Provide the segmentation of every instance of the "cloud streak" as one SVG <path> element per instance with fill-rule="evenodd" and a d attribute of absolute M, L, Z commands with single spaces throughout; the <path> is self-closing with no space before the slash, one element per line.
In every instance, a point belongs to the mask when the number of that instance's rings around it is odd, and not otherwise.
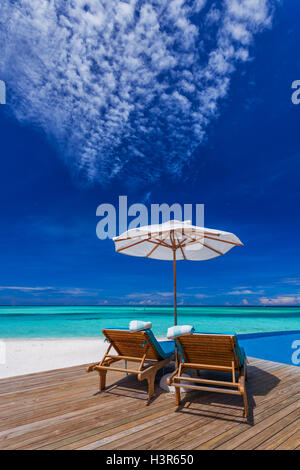
<path fill-rule="evenodd" d="M 36 287 L 30 286 L 0 286 L 0 290 L 8 290 L 24 292 L 36 292 L 53 290 L 55 288 L 48 286 L 34 286 Z"/>
<path fill-rule="evenodd" d="M 258 291 L 254 291 L 250 289 L 241 289 L 239 290 L 235 290 L 228 292 L 228 295 L 255 295 L 262 294 L 263 292 L 263 290 Z"/>
<path fill-rule="evenodd" d="M 227 95 L 231 77 L 237 63 L 247 61 L 255 34 L 270 26 L 273 6 L 277 0 L 225 0 L 218 2 L 202 0 L 187 1 L 181 0 L 50 0 L 1 0 L 0 39 L 1 49 L 0 72 L 9 89 L 9 103 L 17 119 L 40 126 L 55 143 L 75 175 L 90 181 L 105 181 L 121 174 L 132 174 L 139 178 L 156 180 L 164 173 L 179 176 L 196 148 L 205 139 L 208 123 L 218 115 L 220 100 Z"/>
<path fill-rule="evenodd" d="M 40 293 L 44 292 L 48 292 L 49 295 L 56 294 L 62 294 L 74 296 L 96 296 L 103 289 L 89 289 L 74 287 L 59 288 L 51 286 L 0 286 L 0 291 L 13 291 L 32 294 Z"/>
<path fill-rule="evenodd" d="M 259 298 L 260 304 L 267 306 L 275 306 L 296 305 L 300 305 L 300 294 L 295 294 L 297 295 L 281 295 L 274 297 L 263 297 Z"/>

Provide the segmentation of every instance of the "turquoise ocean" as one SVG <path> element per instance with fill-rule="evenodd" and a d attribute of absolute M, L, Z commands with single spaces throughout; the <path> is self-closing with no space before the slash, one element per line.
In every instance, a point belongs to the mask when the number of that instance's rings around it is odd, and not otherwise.
<path fill-rule="evenodd" d="M 151 321 L 153 325 L 153 331 L 158 336 L 165 336 L 168 327 L 173 325 L 173 307 L 98 306 L 76 306 L 10 307 L 2 306 L 0 310 L 0 338 L 45 338 L 100 337 L 102 328 L 114 327 L 127 328 L 130 320 L 138 320 Z M 192 324 L 197 331 L 226 333 L 224 332 L 249 333 L 300 330 L 300 307 L 199 307 L 178 307 L 178 324 Z"/>

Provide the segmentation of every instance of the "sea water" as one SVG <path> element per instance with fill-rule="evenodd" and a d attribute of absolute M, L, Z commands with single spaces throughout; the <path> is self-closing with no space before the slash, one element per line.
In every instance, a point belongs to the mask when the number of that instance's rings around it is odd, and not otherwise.
<path fill-rule="evenodd" d="M 4 306 L 0 308 L 0 338 L 33 338 L 100 337 L 102 328 L 127 328 L 131 320 L 152 321 L 153 331 L 157 336 L 166 336 L 167 328 L 174 324 L 173 307 L 96 306 L 42 306 L 26 307 Z M 207 307 L 203 306 L 189 307 L 179 306 L 178 311 L 178 324 L 189 324 L 194 326 L 196 331 L 207 332 L 217 332 L 221 333 L 234 332 L 238 334 L 245 333 L 300 330 L 300 307 Z"/>

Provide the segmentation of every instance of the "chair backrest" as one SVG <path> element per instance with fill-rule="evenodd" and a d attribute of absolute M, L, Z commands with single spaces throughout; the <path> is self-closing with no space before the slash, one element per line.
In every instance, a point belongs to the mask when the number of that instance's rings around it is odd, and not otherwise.
<path fill-rule="evenodd" d="M 191 335 L 181 336 L 177 338 L 179 344 L 179 348 L 182 352 L 183 356 L 185 362 L 209 365 L 231 367 L 233 360 L 237 369 L 239 366 L 239 359 L 236 353 L 236 338 L 234 335 L 194 334 Z"/>
<path fill-rule="evenodd" d="M 153 343 L 152 339 L 149 334 L 145 331 L 131 332 L 127 330 L 107 329 L 103 329 L 102 331 L 104 335 L 112 345 L 116 351 L 119 355 L 140 358 L 144 356 L 145 352 L 147 352 L 146 358 L 148 359 L 161 360 L 162 358 Z"/>

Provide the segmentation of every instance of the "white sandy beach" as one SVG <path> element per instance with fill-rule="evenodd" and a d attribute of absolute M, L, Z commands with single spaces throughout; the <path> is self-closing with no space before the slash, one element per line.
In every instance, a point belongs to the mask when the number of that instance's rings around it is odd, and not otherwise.
<path fill-rule="evenodd" d="M 14 339 L 0 340 L 0 378 L 4 378 L 68 367 L 95 362 L 99 361 L 107 347 L 103 339 L 93 338 L 83 338 L 81 339 L 34 339 L 26 340 Z"/>

